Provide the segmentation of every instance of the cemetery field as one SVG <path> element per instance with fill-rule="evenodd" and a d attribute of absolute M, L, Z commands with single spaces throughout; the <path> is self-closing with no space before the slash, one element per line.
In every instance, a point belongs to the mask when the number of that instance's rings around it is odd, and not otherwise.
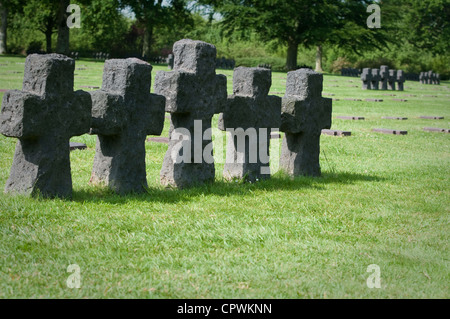
<path fill-rule="evenodd" d="M 450 82 L 443 82 L 440 86 L 406 82 L 404 91 L 362 91 L 359 78 L 324 75 L 324 97 L 338 99 L 333 102 L 333 130 L 351 131 L 351 137 L 321 136 L 322 177 L 291 179 L 278 172 L 269 180 L 255 183 L 227 182 L 222 179 L 223 160 L 217 151 L 216 184 L 182 190 L 166 189 L 159 185 L 159 174 L 168 145 L 149 141 L 146 146 L 148 190 L 146 194 L 121 197 L 105 189 L 88 185 L 95 152 L 96 136 L 82 135 L 71 140 L 87 144 L 88 150 L 71 152 L 71 163 L 74 193 L 71 200 L 54 200 L 7 195 L 3 193 L 13 159 L 16 139 L 0 137 L 0 298 L 445 298 L 449 298 L 450 271 L 449 236 L 450 191 L 448 187 L 450 174 L 450 133 L 424 132 L 425 127 L 450 129 Z M 25 58 L 1 57 L 0 62 L 0 98 L 7 89 L 21 89 Z M 75 89 L 91 90 L 101 86 L 103 62 L 76 61 Z M 286 84 L 286 73 L 274 73 L 271 94 L 283 96 Z M 79 289 L 70 289 L 67 284 L 75 273 L 68 272 L 69 265 L 77 265 L 81 279 Z M 371 264 L 380 269 L 381 288 L 369 288 L 375 273 L 367 270 Z M 409 131 L 407 135 L 390 135 L 373 132 L 375 128 Z M 232 93 L 232 71 L 217 70 L 228 77 L 228 92 Z M 337 116 L 360 116 L 366 119 L 357 121 L 338 119 Z M 276 170 L 277 154 L 274 150 L 271 165 Z M 163 136 L 168 138 L 169 122 L 167 118 Z M 445 119 L 421 119 L 420 116 L 439 116 Z M 382 117 L 404 117 L 408 120 L 381 119 Z M 167 66 L 156 66 L 153 71 L 167 70 Z M 364 99 L 382 99 L 384 102 L 369 102 Z M 215 139 L 216 147 L 226 140 Z M 217 127 L 217 115 L 212 124 Z"/>

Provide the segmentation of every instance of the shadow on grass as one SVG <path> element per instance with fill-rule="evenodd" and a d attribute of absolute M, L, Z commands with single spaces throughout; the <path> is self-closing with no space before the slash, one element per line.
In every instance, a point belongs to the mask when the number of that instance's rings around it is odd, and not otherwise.
<path fill-rule="evenodd" d="M 265 180 L 255 183 L 246 183 L 239 181 L 233 181 L 217 180 L 213 183 L 180 190 L 160 187 L 148 188 L 146 193 L 140 194 L 130 194 L 126 196 L 121 196 L 106 188 L 96 187 L 82 190 L 74 191 L 72 201 L 94 203 L 126 204 L 133 201 L 157 202 L 166 203 L 174 203 L 191 201 L 202 196 L 252 196 L 254 191 L 273 192 L 292 191 L 304 189 L 315 189 L 319 191 L 325 191 L 328 184 L 352 185 L 358 182 L 380 182 L 386 180 L 384 178 L 368 175 L 349 173 L 325 173 L 319 178 L 304 177 L 290 178 L 277 172 L 271 179 Z"/>

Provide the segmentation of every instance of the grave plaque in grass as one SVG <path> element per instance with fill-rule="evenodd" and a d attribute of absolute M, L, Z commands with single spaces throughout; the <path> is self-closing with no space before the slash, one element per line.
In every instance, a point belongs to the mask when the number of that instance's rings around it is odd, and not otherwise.
<path fill-rule="evenodd" d="M 337 119 L 350 120 L 365 120 L 365 118 L 364 117 L 352 116 L 336 116 Z"/>
<path fill-rule="evenodd" d="M 418 118 L 423 119 L 439 120 L 443 120 L 444 118 L 445 117 L 437 116 L 421 116 Z"/>
<path fill-rule="evenodd" d="M 424 130 L 430 132 L 437 132 L 446 133 L 450 133 L 450 129 L 436 128 L 429 127 L 425 127 Z"/>
<path fill-rule="evenodd" d="M 34 54 L 27 56 L 22 91 L 15 90 L 6 92 L 3 99 L 0 117 L 0 133 L 9 137 L 15 137 L 19 139 L 17 144 L 10 176 L 6 184 L 5 191 L 9 193 L 18 193 L 35 195 L 40 194 L 45 197 L 72 197 L 72 181 L 70 165 L 70 137 L 86 134 L 90 129 L 92 101 L 89 93 L 81 91 L 73 92 L 75 60 L 58 54 L 40 55 Z"/>
<path fill-rule="evenodd" d="M 347 137 L 352 135 L 353 134 L 349 131 L 333 130 L 324 129 L 324 130 L 320 131 L 323 133 L 321 134 L 332 136 Z"/>
<path fill-rule="evenodd" d="M 382 119 L 398 120 L 408 120 L 408 118 L 406 117 L 395 117 L 385 116 L 387 117 L 382 117 Z"/>
<path fill-rule="evenodd" d="M 408 133 L 407 131 L 401 130 L 396 130 L 380 128 L 376 128 L 372 130 L 375 132 L 386 134 L 397 135 L 407 135 Z"/>
<path fill-rule="evenodd" d="M 319 159 L 320 149 L 320 138 L 322 129 L 328 129 L 331 127 L 332 115 L 332 100 L 321 96 L 323 85 L 323 75 L 308 69 L 302 69 L 288 73 L 288 77 L 286 94 L 282 101 L 281 131 L 286 133 L 282 143 L 282 152 L 280 162 L 280 168 L 292 176 L 306 175 L 313 176 L 320 176 L 321 172 Z"/>
<path fill-rule="evenodd" d="M 208 182 L 215 182 L 215 167 L 212 152 L 211 122 L 214 115 L 223 112 L 227 99 L 227 80 L 225 75 L 215 75 L 216 47 L 206 42 L 184 39 L 175 43 L 173 48 L 174 56 L 174 64 L 173 71 L 169 72 L 161 71 L 157 72 L 155 82 L 155 93 L 160 94 L 166 97 L 166 112 L 171 113 L 170 141 L 168 150 L 165 156 L 160 175 L 161 183 L 166 186 L 171 186 L 182 188 Z"/>
<path fill-rule="evenodd" d="M 233 80 L 233 95 L 228 97 L 226 108 L 219 118 L 219 129 L 229 132 L 227 146 L 226 162 L 223 173 L 224 178 L 229 180 L 237 178 L 253 182 L 257 180 L 270 178 L 269 153 L 271 128 L 280 128 L 281 98 L 276 96 L 267 96 L 272 82 L 270 69 L 240 67 L 235 69 Z"/>
<path fill-rule="evenodd" d="M 345 98 L 342 100 L 349 101 L 363 101 L 361 99 L 355 98 Z"/>
<path fill-rule="evenodd" d="M 169 144 L 169 138 L 167 137 L 151 137 L 153 138 L 148 138 L 147 141 L 150 142 L 161 143 L 165 144 Z"/>
<path fill-rule="evenodd" d="M 91 93 L 93 106 L 92 113 L 92 124 L 90 133 L 97 136 L 96 153 L 91 178 L 91 184 L 103 184 L 120 194 L 145 192 L 147 186 L 145 156 L 145 143 L 147 135 L 160 135 L 164 126 L 164 119 L 165 97 L 150 93 L 152 65 L 135 58 L 130 59 L 117 59 L 107 60 L 104 65 L 102 89 Z"/>
<path fill-rule="evenodd" d="M 383 102 L 383 99 L 365 99 L 365 101 L 370 102 Z"/>

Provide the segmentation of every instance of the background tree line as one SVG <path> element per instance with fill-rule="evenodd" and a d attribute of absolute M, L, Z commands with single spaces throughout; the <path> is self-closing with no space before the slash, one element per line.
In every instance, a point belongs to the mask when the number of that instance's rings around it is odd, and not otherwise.
<path fill-rule="evenodd" d="M 32 52 L 58 52 L 67 54 L 71 51 L 77 51 L 82 56 L 91 57 L 93 52 L 108 52 L 113 57 L 135 56 L 147 59 L 168 55 L 174 42 L 182 38 L 190 38 L 202 40 L 215 44 L 218 49 L 218 55 L 236 59 L 237 65 L 254 66 L 261 64 L 271 64 L 274 70 L 291 70 L 301 65 L 308 65 L 320 71 L 337 72 L 344 67 L 377 67 L 384 64 L 410 72 L 418 72 L 432 69 L 446 77 L 450 77 L 450 0 L 387 0 L 377 1 L 355 0 L 99 0 L 0 0 L 0 54 L 24 54 Z M 65 10 L 69 3 L 81 5 L 81 28 L 69 30 L 65 23 L 69 14 Z M 367 27 L 368 7 L 372 2 L 381 6 L 381 29 L 371 29 Z"/>

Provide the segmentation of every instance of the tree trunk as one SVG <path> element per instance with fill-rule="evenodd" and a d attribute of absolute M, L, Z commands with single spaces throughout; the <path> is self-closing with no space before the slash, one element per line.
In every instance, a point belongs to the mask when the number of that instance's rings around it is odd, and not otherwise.
<path fill-rule="evenodd" d="M 145 27 L 144 34 L 143 44 L 143 48 L 142 55 L 144 59 L 148 59 L 150 57 L 151 51 L 152 42 L 153 34 L 153 27 L 148 24 L 150 23 L 147 23 Z"/>
<path fill-rule="evenodd" d="M 323 54 L 322 49 L 322 45 L 318 45 L 317 47 L 316 56 L 316 64 L 315 71 L 318 72 L 323 73 L 322 62 L 322 58 Z"/>
<path fill-rule="evenodd" d="M 51 53 L 52 51 L 52 36 L 53 32 L 52 28 L 47 28 L 46 33 L 45 31 L 46 43 L 46 51 L 47 53 Z"/>
<path fill-rule="evenodd" d="M 0 25 L 1 23 L 0 32 L 0 54 L 6 54 L 7 50 L 7 21 L 8 9 L 4 7 L 4 5 L 0 0 Z"/>
<path fill-rule="evenodd" d="M 298 43 L 294 41 L 290 41 L 288 44 L 287 59 L 286 66 L 288 71 L 296 70 L 297 66 L 298 46 Z"/>
<path fill-rule="evenodd" d="M 70 30 L 67 25 L 68 14 L 66 11 L 70 3 L 70 0 L 60 0 L 58 19 L 58 34 L 56 52 L 61 54 L 68 55 L 70 54 Z"/>

